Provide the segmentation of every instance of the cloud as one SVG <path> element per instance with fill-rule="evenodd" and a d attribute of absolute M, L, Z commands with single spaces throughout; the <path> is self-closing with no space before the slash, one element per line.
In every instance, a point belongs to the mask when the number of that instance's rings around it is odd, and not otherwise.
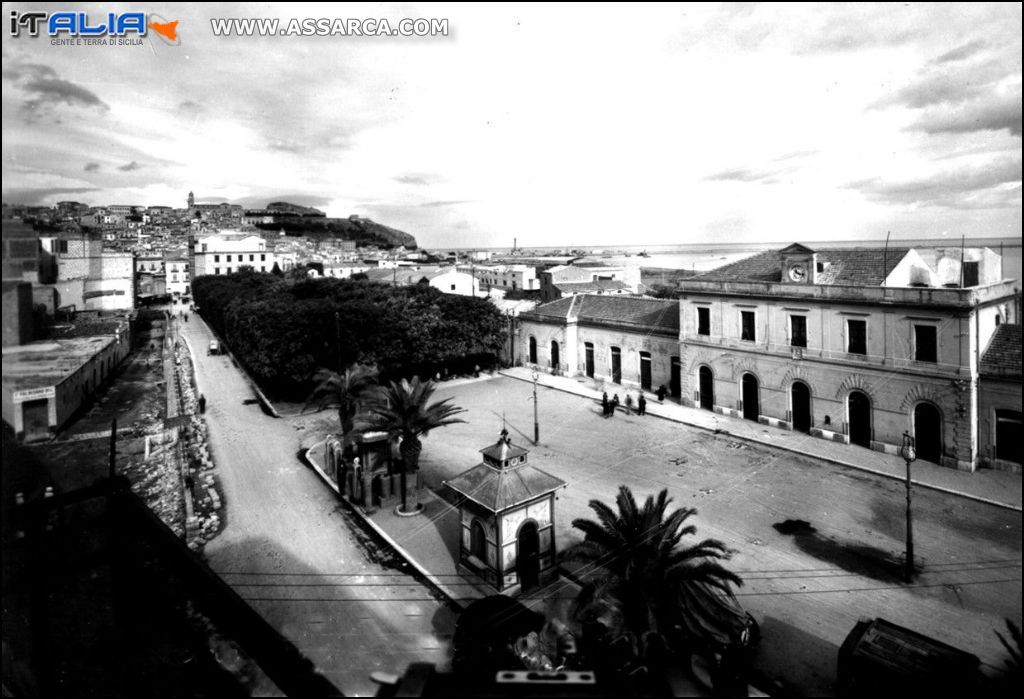
<path fill-rule="evenodd" d="M 89 162 L 83 167 L 84 171 L 89 172 L 95 172 L 100 170 L 100 166 L 99 163 L 93 162 Z"/>
<path fill-rule="evenodd" d="M 1012 74 L 1002 60 L 986 60 L 956 66 L 926 67 L 920 75 L 899 90 L 876 101 L 870 108 L 882 109 L 895 106 L 917 109 L 939 104 L 958 104 L 973 100 L 997 90 L 1001 82 Z"/>
<path fill-rule="evenodd" d="M 977 39 L 947 52 L 934 59 L 932 63 L 939 64 L 958 61 L 971 57 L 983 49 L 987 46 L 985 40 Z"/>
<path fill-rule="evenodd" d="M 1012 135 L 1020 137 L 1022 133 L 1022 94 L 1019 86 L 1014 93 L 989 96 L 959 106 L 932 110 L 926 113 L 913 124 L 913 128 L 929 134 L 950 134 L 1006 130 Z"/>
<path fill-rule="evenodd" d="M 475 200 L 448 200 L 444 201 L 433 201 L 422 203 L 418 205 L 421 208 L 434 208 L 452 206 L 471 203 L 475 203 Z"/>
<path fill-rule="evenodd" d="M 268 141 L 266 145 L 269 150 L 279 152 L 283 152 L 295 154 L 301 154 L 307 151 L 307 145 L 278 139 Z"/>
<path fill-rule="evenodd" d="M 886 204 L 931 206 L 963 209 L 1020 206 L 1020 188 L 1022 176 L 1022 161 L 1019 157 L 1008 157 L 979 166 L 947 171 L 920 178 L 898 181 L 891 181 L 875 178 L 850 183 L 845 187 L 859 191 L 870 200 Z"/>
<path fill-rule="evenodd" d="M 40 64 L 26 63 L 16 63 L 4 67 L 2 73 L 3 77 L 16 82 L 23 80 L 54 79 L 58 77 L 56 72 L 52 67 Z"/>
<path fill-rule="evenodd" d="M 748 182 L 760 182 L 772 177 L 777 173 L 754 168 L 733 168 L 721 171 L 705 178 L 708 181 L 725 181 Z"/>
<path fill-rule="evenodd" d="M 435 175 L 420 173 L 410 173 L 395 177 L 394 176 L 394 181 L 404 184 L 423 186 L 434 184 L 439 181 L 439 178 Z"/>
<path fill-rule="evenodd" d="M 193 113 L 197 112 L 202 111 L 202 106 L 198 103 L 194 101 L 190 100 L 180 102 L 178 106 L 179 110 L 186 112 Z"/>
<path fill-rule="evenodd" d="M 126 172 L 130 172 L 142 169 L 143 166 L 134 160 L 126 164 L 122 165 L 117 168 L 119 171 Z"/>
<path fill-rule="evenodd" d="M 778 182 L 781 176 L 791 173 L 797 169 L 800 161 L 817 154 L 818 150 L 808 149 L 802 149 L 788 152 L 771 160 L 769 166 L 763 167 L 739 167 L 726 169 L 705 177 L 705 181 L 746 182 L 753 182 L 765 184 L 773 184 Z"/>
<path fill-rule="evenodd" d="M 51 77 L 33 77 L 19 82 L 20 88 L 30 96 L 22 105 L 23 110 L 32 118 L 58 112 L 60 106 L 94 108 L 102 112 L 108 111 L 110 107 L 94 93 L 69 81 Z"/>

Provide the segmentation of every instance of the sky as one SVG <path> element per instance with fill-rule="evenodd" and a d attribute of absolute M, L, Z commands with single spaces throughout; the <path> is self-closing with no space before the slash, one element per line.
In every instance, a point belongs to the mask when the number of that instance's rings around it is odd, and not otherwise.
<path fill-rule="evenodd" d="M 425 247 L 519 246 L 634 245 L 850 240 L 982 237 L 1021 235 L 1021 4 L 940 4 L 505 5 L 481 7 L 438 4 L 205 4 L 3 3 L 5 20 L 11 11 L 88 9 L 92 19 L 143 8 L 155 20 L 177 21 L 178 45 L 169 45 L 151 32 L 139 45 L 59 46 L 42 37 L 3 35 L 3 202 L 46 205 L 67 199 L 86 203 L 184 206 L 190 189 L 199 203 L 228 201 L 256 207 L 278 199 L 319 207 L 334 217 L 357 214 L 410 233 Z M 435 18 L 448 20 L 448 36 L 214 36 L 210 18 L 298 19 Z"/>

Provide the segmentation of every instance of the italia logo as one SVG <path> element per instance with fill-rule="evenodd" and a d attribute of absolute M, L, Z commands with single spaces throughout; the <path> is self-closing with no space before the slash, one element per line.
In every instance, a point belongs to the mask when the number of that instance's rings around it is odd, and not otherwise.
<path fill-rule="evenodd" d="M 147 36 L 150 30 L 168 44 L 179 45 L 180 41 L 177 35 L 178 20 L 171 22 L 158 15 L 141 12 L 127 12 L 121 13 L 109 12 L 104 15 L 92 16 L 85 12 L 26 12 L 10 11 L 10 35 L 14 37 L 21 36 L 23 30 L 29 37 L 38 37 L 42 31 L 49 37 L 58 37 L 62 36 L 90 38 L 103 37 Z"/>

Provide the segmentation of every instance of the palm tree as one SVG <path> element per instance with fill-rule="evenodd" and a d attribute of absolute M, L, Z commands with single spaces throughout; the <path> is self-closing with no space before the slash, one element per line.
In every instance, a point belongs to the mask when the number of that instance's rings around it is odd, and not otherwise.
<path fill-rule="evenodd" d="M 359 412 L 360 401 L 369 398 L 371 389 L 376 386 L 378 371 L 375 367 L 362 364 L 350 365 L 343 373 L 322 369 L 315 374 L 317 383 L 305 405 L 316 403 L 320 409 L 329 406 L 337 406 L 343 445 L 346 452 L 353 436 L 356 416 Z"/>
<path fill-rule="evenodd" d="M 644 665 L 658 662 L 659 652 L 688 646 L 719 651 L 739 643 L 747 644 L 751 621 L 735 600 L 731 585 L 742 586 L 742 579 L 719 563 L 732 556 L 724 542 L 709 538 L 692 545 L 683 545 L 682 538 L 696 534 L 696 527 L 686 521 L 697 512 L 692 507 L 666 512 L 671 501 L 666 490 L 648 498 L 640 508 L 629 488 L 621 485 L 616 501 L 618 512 L 596 499 L 588 504 L 599 520 L 575 519 L 571 525 L 584 533 L 584 540 L 568 548 L 565 559 L 585 564 L 578 572 L 585 582 L 577 599 L 577 615 L 593 629 L 595 623 L 602 625 L 612 646 L 632 648 L 632 660 Z"/>
<path fill-rule="evenodd" d="M 422 382 L 418 376 L 411 381 L 392 382 L 379 390 L 376 404 L 370 408 L 370 422 L 378 428 L 388 432 L 394 437 L 400 438 L 399 450 L 402 460 L 401 483 L 402 498 L 401 511 L 408 512 L 406 480 L 408 474 L 417 473 L 420 454 L 422 450 L 421 436 L 426 436 L 432 429 L 465 421 L 453 416 L 465 412 L 463 408 L 451 405 L 452 398 L 429 403 L 436 387 L 432 381 Z"/>

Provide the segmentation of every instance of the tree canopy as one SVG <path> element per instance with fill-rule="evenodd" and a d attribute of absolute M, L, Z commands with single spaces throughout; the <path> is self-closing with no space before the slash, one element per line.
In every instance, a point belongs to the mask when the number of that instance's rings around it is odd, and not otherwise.
<path fill-rule="evenodd" d="M 193 282 L 194 297 L 203 317 L 221 336 L 265 390 L 278 397 L 304 400 L 315 384 L 314 374 L 322 367 L 333 368 L 359 363 L 379 366 L 383 381 L 414 376 L 433 376 L 436 372 L 468 373 L 476 366 L 494 366 L 503 343 L 505 328 L 500 312 L 484 299 L 444 294 L 424 285 L 396 287 L 357 280 L 290 278 L 247 271 L 230 275 L 197 277 Z"/>

